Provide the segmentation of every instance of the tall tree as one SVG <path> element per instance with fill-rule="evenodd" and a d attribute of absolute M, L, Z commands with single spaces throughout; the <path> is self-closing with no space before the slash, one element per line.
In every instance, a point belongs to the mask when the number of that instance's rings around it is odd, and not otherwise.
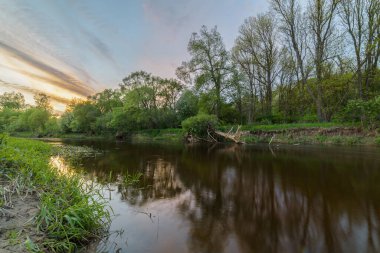
<path fill-rule="evenodd" d="M 295 0 L 271 0 L 272 6 L 274 10 L 278 15 L 281 23 L 280 27 L 284 40 L 293 53 L 297 67 L 297 78 L 306 89 L 315 104 L 319 121 L 323 121 L 327 120 L 323 101 L 323 95 L 322 82 L 324 71 L 326 69 L 327 61 L 334 57 L 332 47 L 335 43 L 334 24 L 336 16 L 338 4 L 340 0 L 311 0 L 308 5 L 306 13 L 303 13 L 301 5 Z M 314 88 L 308 80 L 311 76 L 313 69 L 316 79 Z"/>
<path fill-rule="evenodd" d="M 365 9 L 367 0 L 343 0 L 341 4 L 341 8 L 340 15 L 343 25 L 348 33 L 349 37 L 352 41 L 352 45 L 354 50 L 356 65 L 356 69 L 355 71 L 357 76 L 356 81 L 359 98 L 363 98 L 363 66 L 365 62 L 363 59 L 365 54 L 364 49 L 365 51 L 365 34 L 367 29 L 366 24 Z"/>
<path fill-rule="evenodd" d="M 154 76 L 149 73 L 142 71 L 130 73 L 130 75 L 123 79 L 123 84 L 120 85 L 123 94 L 125 99 L 126 97 L 125 95 L 129 94 L 127 97 L 134 101 L 124 101 L 128 103 L 131 102 L 135 104 L 135 106 L 146 109 L 174 109 L 175 103 L 177 99 L 179 94 L 183 87 L 181 83 L 174 79 L 164 79 L 160 77 Z"/>
<path fill-rule="evenodd" d="M 365 60 L 366 60 L 365 67 L 366 72 L 365 81 L 366 91 L 373 91 L 374 80 L 379 63 L 380 49 L 380 0 L 368 0 L 368 4 L 366 10 L 366 16 L 368 17 L 367 30 L 368 28 L 366 48 L 365 53 L 366 51 Z"/>
<path fill-rule="evenodd" d="M 35 101 L 36 107 L 47 111 L 50 112 L 54 109 L 53 108 L 50 101 L 50 97 L 44 93 L 38 93 L 34 95 L 34 99 Z"/>
<path fill-rule="evenodd" d="M 332 47 L 337 38 L 335 29 L 335 21 L 338 5 L 341 0 L 311 0 L 309 4 L 307 11 L 309 29 L 311 40 L 310 48 L 315 68 L 316 86 L 316 96 L 317 114 L 320 121 L 324 121 L 329 120 L 325 117 L 327 116 L 325 111 L 323 97 L 324 99 L 322 85 L 324 70 L 327 61 L 334 57 Z"/>
<path fill-rule="evenodd" d="M 225 80 L 230 72 L 229 65 L 229 55 L 225 47 L 221 36 L 216 27 L 209 30 L 203 25 L 199 33 L 193 33 L 188 44 L 188 51 L 192 57 L 190 61 L 182 63 L 182 66 L 177 69 L 177 76 L 181 79 L 188 80 L 193 79 L 198 89 L 214 90 L 216 97 L 216 102 L 215 113 L 219 118 L 222 101 L 222 97 L 221 96 L 223 87 L 226 83 Z"/>
<path fill-rule="evenodd" d="M 252 51 L 254 50 L 252 38 L 252 34 L 246 26 L 245 22 L 240 28 L 238 37 L 236 39 L 234 48 L 232 50 L 232 59 L 238 67 L 240 72 L 244 75 L 248 85 L 247 89 L 249 94 L 248 96 L 249 100 L 248 115 L 247 119 L 249 124 L 253 122 L 255 110 L 255 106 L 256 96 L 259 88 L 257 83 L 255 80 L 255 71 L 256 67 L 254 59 L 252 55 Z"/>
<path fill-rule="evenodd" d="M 120 91 L 109 89 L 105 89 L 105 90 L 101 92 L 89 97 L 95 104 L 102 113 L 112 112 L 113 108 L 122 106 L 121 95 Z"/>
<path fill-rule="evenodd" d="M 251 17 L 245 20 L 244 23 L 240 28 L 234 51 L 234 57 L 233 57 L 244 71 L 250 83 L 251 99 L 251 103 L 253 103 L 253 99 L 252 95 L 253 91 L 253 79 L 255 79 L 262 88 L 259 92 L 262 93 L 262 103 L 265 115 L 271 115 L 272 111 L 272 93 L 274 85 L 278 72 L 278 66 L 279 54 L 278 43 L 276 37 L 276 26 L 271 16 L 268 14 L 261 14 L 256 17 Z"/>

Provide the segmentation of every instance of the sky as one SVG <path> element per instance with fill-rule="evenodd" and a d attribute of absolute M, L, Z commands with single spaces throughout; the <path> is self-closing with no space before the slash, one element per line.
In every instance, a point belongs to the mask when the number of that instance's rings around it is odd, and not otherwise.
<path fill-rule="evenodd" d="M 232 48 L 240 26 L 246 18 L 268 10 L 267 0 L 65 0 L 0 0 L 0 93 L 14 91 L 23 93 L 28 103 L 32 104 L 34 93 L 43 92 L 51 96 L 53 107 L 58 111 L 64 111 L 65 105 L 73 97 L 82 98 L 108 88 L 116 88 L 122 79 L 134 71 L 143 70 L 162 77 L 175 77 L 175 69 L 184 61 L 188 60 L 187 45 L 192 33 L 199 31 L 203 24 L 210 28 L 216 25 L 223 38 L 227 48 Z"/>

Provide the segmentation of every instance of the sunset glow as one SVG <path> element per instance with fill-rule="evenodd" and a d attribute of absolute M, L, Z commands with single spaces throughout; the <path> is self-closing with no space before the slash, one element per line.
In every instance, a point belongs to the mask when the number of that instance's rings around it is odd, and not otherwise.
<path fill-rule="evenodd" d="M 192 32 L 197 31 L 203 25 L 212 26 L 217 25 L 224 36 L 227 46 L 232 46 L 240 24 L 244 18 L 265 9 L 266 5 L 265 1 L 229 0 L 204 2 L 199 0 L 189 1 L 172 1 L 166 0 L 158 2 L 153 0 L 135 1 L 114 1 L 110 2 L 98 1 L 46 1 L 42 0 L 26 1 L 0 0 L 0 88 L 0 92 L 19 91 L 23 93 L 28 103 L 33 103 L 33 93 L 44 92 L 51 97 L 54 108 L 58 111 L 63 111 L 66 103 L 73 97 L 82 98 L 107 88 L 115 88 L 125 76 L 134 71 L 143 70 L 165 77 L 175 77 L 175 70 L 187 56 L 187 43 Z M 236 17 L 226 19 L 227 15 Z"/>

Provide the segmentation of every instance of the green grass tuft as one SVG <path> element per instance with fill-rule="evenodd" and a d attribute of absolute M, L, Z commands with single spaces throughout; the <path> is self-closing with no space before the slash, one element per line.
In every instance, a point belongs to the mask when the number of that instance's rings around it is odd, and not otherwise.
<path fill-rule="evenodd" d="M 0 145 L 0 167 L 3 173 L 11 180 L 18 180 L 18 193 L 27 190 L 35 190 L 40 198 L 40 211 L 35 220 L 37 228 L 41 231 L 45 233 L 46 237 L 41 243 L 37 244 L 28 239 L 24 244 L 27 250 L 31 252 L 39 252 L 41 249 L 53 252 L 74 252 L 78 248 L 88 243 L 92 239 L 97 238 L 104 232 L 110 221 L 110 214 L 106 207 L 107 203 L 103 199 L 100 194 L 95 188 L 84 181 L 82 176 L 74 173 L 63 173 L 49 165 L 50 158 L 52 154 L 52 150 L 49 144 L 37 141 L 13 138 L 8 138 L 7 144 Z"/>

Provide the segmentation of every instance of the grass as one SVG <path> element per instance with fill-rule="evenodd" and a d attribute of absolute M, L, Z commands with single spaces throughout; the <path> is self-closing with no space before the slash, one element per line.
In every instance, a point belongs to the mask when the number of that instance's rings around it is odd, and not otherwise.
<path fill-rule="evenodd" d="M 57 138 L 76 139 L 100 139 L 109 138 L 113 138 L 115 137 L 111 134 L 97 135 L 88 135 L 84 133 L 56 133 L 48 135 L 47 135 L 40 138 Z M 21 138 L 37 138 L 38 134 L 29 131 L 26 131 L 22 132 L 14 132 L 10 133 L 11 136 Z"/>
<path fill-rule="evenodd" d="M 4 178 L 14 185 L 14 194 L 22 194 L 26 191 L 32 192 L 36 192 L 40 200 L 40 210 L 38 215 L 34 221 L 37 229 L 45 233 L 44 241 L 37 243 L 32 241 L 28 238 L 24 244 L 25 248 L 31 252 L 42 252 L 47 250 L 53 252 L 74 252 L 81 246 L 85 245 L 92 239 L 97 238 L 104 232 L 110 220 L 110 212 L 105 208 L 107 204 L 102 198 L 95 188 L 84 181 L 82 176 L 75 174 L 64 174 L 60 173 L 49 164 L 49 160 L 54 150 L 49 144 L 33 140 L 29 140 L 13 138 L 0 137 L 0 171 Z"/>
<path fill-rule="evenodd" d="M 177 142 L 182 140 L 183 138 L 183 130 L 180 128 L 170 128 L 166 129 L 155 129 L 141 130 L 133 133 L 132 136 L 132 140 L 138 142 L 158 142 L 162 141 Z"/>
<path fill-rule="evenodd" d="M 243 125 L 241 129 L 241 130 L 246 131 L 255 131 L 259 130 L 263 131 L 284 130 L 288 129 L 307 128 L 320 128 L 341 127 L 351 127 L 358 126 L 357 124 L 349 123 L 341 123 L 327 122 L 323 122 L 321 123 L 318 122 L 314 123 L 298 123 L 280 124 L 258 125 Z M 227 126 L 223 128 L 231 128 Z"/>
<path fill-rule="evenodd" d="M 131 186 L 136 185 L 140 182 L 140 178 L 144 175 L 140 172 L 137 172 L 133 173 L 127 173 L 124 178 L 123 181 L 123 185 L 126 186 Z"/>
<path fill-rule="evenodd" d="M 331 136 L 316 134 L 318 135 L 307 135 L 291 136 L 284 134 L 276 134 L 275 139 L 274 137 L 272 143 L 290 144 L 313 144 L 336 145 L 352 146 L 355 145 L 373 145 L 375 144 L 380 145 L 380 137 L 379 140 L 372 137 L 360 136 L 347 136 L 335 135 Z M 267 143 L 271 140 L 271 136 L 263 136 L 250 135 L 242 137 L 242 141 L 246 143 Z"/>
<path fill-rule="evenodd" d="M 341 123 L 327 122 L 325 123 L 303 123 L 281 124 L 259 125 L 243 125 L 241 128 L 242 131 L 261 131 L 263 132 L 248 134 L 247 132 L 242 136 L 241 140 L 246 143 L 269 143 L 272 137 L 274 136 L 273 143 L 292 144 L 327 144 L 351 146 L 354 145 L 380 145 L 380 136 L 374 137 L 371 135 L 369 130 L 364 130 L 362 134 L 357 135 L 354 130 L 352 134 L 341 134 L 343 128 L 351 127 L 356 128 L 360 128 L 360 123 Z M 331 127 L 333 131 L 328 134 L 318 133 L 319 130 L 330 129 Z M 232 126 L 222 126 L 220 130 L 229 131 Z M 293 132 L 290 130 L 296 130 L 298 129 L 303 130 L 299 132 Z M 236 126 L 233 127 L 236 131 Z M 311 131 L 307 131 L 308 128 Z M 272 132 L 274 131 L 280 131 L 278 132 Z"/>

